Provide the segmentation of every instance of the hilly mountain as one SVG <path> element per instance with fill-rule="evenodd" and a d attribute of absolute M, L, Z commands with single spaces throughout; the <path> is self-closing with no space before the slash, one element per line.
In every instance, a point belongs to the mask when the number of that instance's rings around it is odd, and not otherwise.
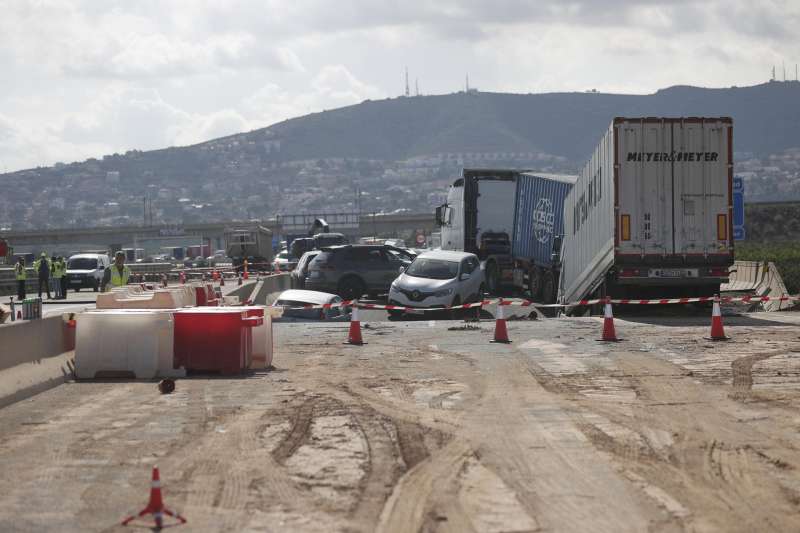
<path fill-rule="evenodd" d="M 430 211 L 462 166 L 526 167 L 546 171 L 577 172 L 614 116 L 733 116 L 736 172 L 745 177 L 748 201 L 800 199 L 800 83 L 793 81 L 720 89 L 674 86 L 649 95 L 586 93 L 512 94 L 470 91 L 447 95 L 402 97 L 373 101 L 287 120 L 262 129 L 204 142 L 196 145 L 143 152 L 137 150 L 79 162 L 0 175 L 0 186 L 10 193 L 0 197 L 0 228 L 20 228 L 157 223 L 263 218 L 281 213 L 382 212 L 395 210 Z"/>
<path fill-rule="evenodd" d="M 266 132 L 281 140 L 281 154 L 286 160 L 331 157 L 353 157 L 394 160 L 443 152 L 502 152 L 539 151 L 580 161 L 587 157 L 614 116 L 731 116 L 735 120 L 735 151 L 759 154 L 773 154 L 800 145 L 800 82 L 773 82 L 753 87 L 714 89 L 679 86 L 661 90 L 651 95 L 621 95 L 594 93 L 509 94 L 480 92 L 367 101 L 356 105 L 286 121 L 236 138 L 256 138 Z"/>

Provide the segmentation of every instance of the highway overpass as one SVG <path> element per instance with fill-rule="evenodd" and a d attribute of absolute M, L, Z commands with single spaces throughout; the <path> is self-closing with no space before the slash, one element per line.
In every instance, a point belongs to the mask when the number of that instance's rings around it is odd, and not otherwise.
<path fill-rule="evenodd" d="M 226 228 L 254 226 L 259 224 L 272 230 L 274 234 L 284 237 L 305 235 L 310 224 L 317 215 L 283 215 L 260 222 L 239 222 L 233 221 L 178 225 L 132 226 L 54 229 L 0 232 L 0 238 L 6 239 L 16 252 L 33 252 L 46 251 L 50 253 L 64 254 L 87 249 L 139 247 L 147 249 L 148 254 L 161 247 L 194 245 L 202 243 L 210 244 L 212 249 L 223 249 L 225 244 L 223 236 Z M 418 230 L 427 235 L 436 229 L 433 213 L 417 214 L 397 214 L 385 215 L 375 214 L 335 213 L 318 215 L 328 220 L 332 231 L 344 233 L 352 240 L 365 236 L 412 238 Z"/>

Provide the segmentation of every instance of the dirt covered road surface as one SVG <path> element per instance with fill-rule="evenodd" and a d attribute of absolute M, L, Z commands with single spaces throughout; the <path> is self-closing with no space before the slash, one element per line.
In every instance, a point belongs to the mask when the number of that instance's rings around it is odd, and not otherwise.
<path fill-rule="evenodd" d="M 159 465 L 166 505 L 182 513 L 189 522 L 176 530 L 209 531 L 373 532 L 691 531 L 696 532 L 800 531 L 800 317 L 789 312 L 724 318 L 730 342 L 707 342 L 709 317 L 669 317 L 616 320 L 620 343 L 598 343 L 602 318 L 572 318 L 509 322 L 510 345 L 490 344 L 494 322 L 373 322 L 363 329 L 364 347 L 345 345 L 347 324 L 276 324 L 275 370 L 232 379 L 200 377 L 178 380 L 175 394 L 160 396 L 153 382 L 71 382 L 0 411 L 0 531 L 125 531 L 119 520 L 146 505 L 151 466 Z"/>

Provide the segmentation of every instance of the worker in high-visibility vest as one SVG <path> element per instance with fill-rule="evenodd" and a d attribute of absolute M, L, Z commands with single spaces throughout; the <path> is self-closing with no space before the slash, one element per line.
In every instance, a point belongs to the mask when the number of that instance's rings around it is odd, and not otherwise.
<path fill-rule="evenodd" d="M 64 273 L 62 269 L 61 257 L 53 256 L 51 263 L 52 267 L 51 274 L 53 280 L 53 284 L 55 295 L 55 299 L 62 299 L 63 292 L 62 283 Z"/>
<path fill-rule="evenodd" d="M 101 289 L 103 292 L 108 291 L 115 287 L 119 287 L 127 285 L 131 273 L 129 269 L 125 264 L 125 253 L 119 250 L 115 255 L 114 263 L 105 269 Z"/>
<path fill-rule="evenodd" d="M 23 301 L 26 297 L 26 287 L 27 273 L 25 265 L 25 261 L 24 257 L 19 257 L 16 265 L 15 266 L 15 275 L 17 283 L 17 294 L 18 300 Z"/>
<path fill-rule="evenodd" d="M 46 289 L 47 298 L 52 300 L 50 282 L 51 264 L 46 252 L 42 252 L 39 260 L 35 262 L 35 269 L 38 275 L 38 297 L 41 298 L 43 288 Z"/>
<path fill-rule="evenodd" d="M 59 257 L 61 280 L 61 299 L 67 299 L 67 285 L 68 281 L 67 274 L 67 262 L 63 256 Z"/>

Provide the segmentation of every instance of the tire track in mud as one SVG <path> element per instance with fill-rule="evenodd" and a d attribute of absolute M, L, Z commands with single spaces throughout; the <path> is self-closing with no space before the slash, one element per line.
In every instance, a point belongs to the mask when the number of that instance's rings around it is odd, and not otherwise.
<path fill-rule="evenodd" d="M 467 443 L 455 439 L 409 470 L 396 484 L 382 511 L 375 531 L 379 533 L 402 533 L 420 531 L 425 523 L 428 511 L 435 504 L 434 493 L 438 493 L 456 477 L 464 462 L 471 454 L 471 449 Z"/>
<path fill-rule="evenodd" d="M 292 456 L 308 437 L 314 413 L 314 409 L 318 398 L 312 397 L 301 404 L 291 418 L 291 429 L 284 439 L 272 450 L 271 454 L 276 463 L 282 464 L 287 459 Z"/>
<path fill-rule="evenodd" d="M 733 390 L 730 396 L 734 399 L 739 400 L 747 399 L 751 395 L 753 383 L 752 371 L 753 367 L 757 362 L 768 359 L 772 357 L 786 353 L 785 351 L 776 351 L 774 352 L 748 355 L 735 360 L 731 363 L 732 371 L 732 386 Z"/>
<path fill-rule="evenodd" d="M 640 460 L 626 466 L 659 487 L 665 493 L 679 495 L 681 503 L 690 515 L 684 520 L 688 528 L 707 528 L 730 531 L 752 531 L 769 529 L 779 531 L 800 530 L 800 515 L 797 511 L 797 505 L 780 479 L 783 470 L 793 468 L 780 458 L 784 450 L 772 448 L 776 456 L 765 459 L 756 446 L 773 441 L 758 429 L 741 423 L 729 415 L 735 408 L 711 399 L 718 397 L 718 387 L 697 383 L 672 363 L 631 352 L 616 355 L 617 363 L 635 385 L 649 401 L 636 406 L 635 418 L 641 426 L 662 428 L 675 436 L 675 442 L 670 446 L 669 457 L 655 460 Z M 751 370 L 754 363 L 777 354 L 753 354 L 742 358 L 743 373 Z"/>

